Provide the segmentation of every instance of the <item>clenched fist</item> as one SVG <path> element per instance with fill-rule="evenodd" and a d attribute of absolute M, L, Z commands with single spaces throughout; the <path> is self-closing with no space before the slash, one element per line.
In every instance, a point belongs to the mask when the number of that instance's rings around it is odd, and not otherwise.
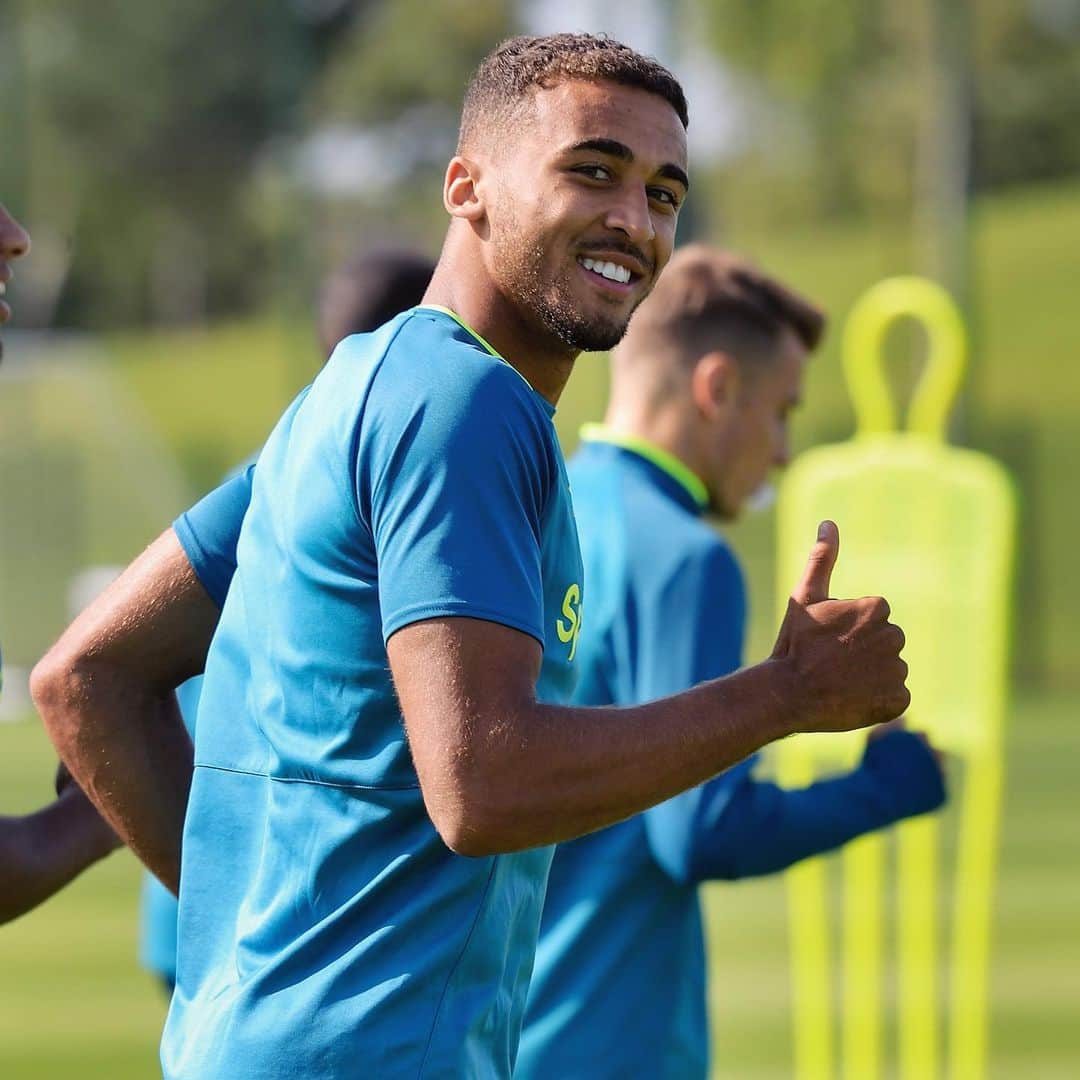
<path fill-rule="evenodd" d="M 839 532 L 834 522 L 826 521 L 819 526 L 818 537 L 801 580 L 792 593 L 772 658 L 789 663 L 796 687 L 797 729 L 803 731 L 842 731 L 866 727 L 896 718 L 907 709 L 911 699 L 905 684 L 908 668 L 899 655 L 905 643 L 903 630 L 889 621 L 889 605 L 881 596 L 842 601 L 829 598 L 830 579 L 839 551 Z"/>

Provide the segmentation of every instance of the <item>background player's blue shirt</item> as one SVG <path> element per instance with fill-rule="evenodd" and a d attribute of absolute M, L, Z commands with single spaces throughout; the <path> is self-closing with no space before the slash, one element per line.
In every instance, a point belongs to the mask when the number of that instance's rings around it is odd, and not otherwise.
<path fill-rule="evenodd" d="M 174 522 L 173 527 L 202 584 L 219 608 L 223 605 L 236 566 L 236 546 L 243 517 L 249 504 L 254 461 L 241 467 L 222 484 Z M 152 874 L 144 873 L 140 909 L 139 960 L 143 967 L 156 975 L 169 987 L 175 982 L 176 968 L 178 906 L 176 897 Z M 176 692 L 181 715 L 189 734 L 194 738 L 195 724 L 203 677 L 197 676 L 186 681 Z"/>
<path fill-rule="evenodd" d="M 346 339 L 314 382 L 287 411 L 261 453 L 237 547 L 237 566 L 208 659 L 196 731 L 196 765 L 182 850 L 178 979 L 161 1051 L 166 1076 L 185 1077 L 508 1076 L 513 1066 L 551 848 L 487 858 L 457 857 L 444 846 L 426 814 L 388 669 L 385 641 L 394 631 L 423 618 L 459 615 L 496 621 L 530 634 L 545 646 L 539 691 L 548 701 L 566 700 L 572 688 L 582 573 L 565 472 L 547 402 L 448 313 L 421 307 L 369 334 Z"/>
<path fill-rule="evenodd" d="M 900 818 L 935 808 L 944 797 L 940 775 L 930 753 L 916 737 L 900 731 L 875 743 L 859 769 L 847 776 L 791 791 L 752 778 L 753 758 L 705 784 L 615 826 L 557 847 L 551 872 L 516 1076 L 527 1080 L 610 1077 L 688 1078 L 705 1076 L 708 1056 L 704 942 L 697 890 L 698 882 L 768 873 Z M 603 429 L 594 429 L 569 467 L 589 593 L 588 623 L 579 648 L 578 704 L 633 704 L 668 695 L 739 668 L 742 660 L 746 600 L 742 574 L 728 546 L 701 517 L 704 489 L 682 466 L 654 448 L 617 446 Z"/>

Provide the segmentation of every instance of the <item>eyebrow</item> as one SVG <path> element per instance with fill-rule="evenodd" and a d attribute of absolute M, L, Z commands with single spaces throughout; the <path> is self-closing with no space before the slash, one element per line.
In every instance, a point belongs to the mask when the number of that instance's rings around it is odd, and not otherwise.
<path fill-rule="evenodd" d="M 568 152 L 594 151 L 630 163 L 634 162 L 634 154 L 628 146 L 616 140 L 607 138 L 594 138 L 581 141 L 569 147 Z M 682 185 L 684 189 L 689 190 L 689 179 L 684 169 L 673 163 L 665 163 L 656 170 L 660 176 L 674 181 Z"/>

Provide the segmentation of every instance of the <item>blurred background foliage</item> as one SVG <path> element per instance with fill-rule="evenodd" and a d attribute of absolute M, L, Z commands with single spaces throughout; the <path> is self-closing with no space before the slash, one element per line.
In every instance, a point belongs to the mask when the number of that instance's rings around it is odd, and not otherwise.
<path fill-rule="evenodd" d="M 0 157 L 0 190 L 38 224 L 40 289 L 22 297 L 23 325 L 60 323 L 85 328 L 196 320 L 251 310 L 274 299 L 275 275 L 253 272 L 300 234 L 312 239 L 313 222 L 285 224 L 267 190 L 276 184 L 326 202 L 336 179 L 311 180 L 312 158 L 335 132 L 343 148 L 364 146 L 372 159 L 347 189 L 351 210 L 391 228 L 411 207 L 398 199 L 401 176 L 430 193 L 431 171 L 441 169 L 465 79 L 492 42 L 529 25 L 531 10 L 546 5 L 505 0 L 308 0 L 158 1 L 0 0 L 0 80 L 7 145 L 25 150 Z M 1075 175 L 1080 164 L 1080 10 L 1073 0 L 980 0 L 976 5 L 929 0 L 899 6 L 878 0 L 699 0 L 692 21 L 739 88 L 734 102 L 692 101 L 693 128 L 707 127 L 720 110 L 738 111 L 737 135 L 717 161 L 696 169 L 695 201 L 720 213 L 779 221 L 912 215 L 933 170 L 935 124 L 946 107 L 959 112 L 957 151 L 971 151 L 966 184 L 978 193 Z M 677 68 L 685 33 L 676 26 L 651 43 Z"/>
<path fill-rule="evenodd" d="M 930 272 L 964 304 L 975 336 L 975 365 L 956 432 L 1001 454 L 1023 482 L 1027 528 L 1043 557 L 1021 567 L 1018 669 L 1027 680 L 1071 680 L 1077 638 L 1053 612 L 1080 605 L 1080 577 L 1065 560 L 1073 512 L 1045 493 L 1057 489 L 1056 463 L 1080 459 L 1068 419 L 1032 386 L 1028 354 L 1037 349 L 1053 379 L 1052 353 L 1077 342 L 1077 327 L 1046 318 L 1054 302 L 1068 298 L 1076 261 L 1054 215 L 1073 213 L 1080 166 L 1080 7 L 1072 0 L 918 0 L 906 6 L 868 0 L 627 0 L 616 17 L 592 0 L 239 0 L 223 5 L 205 0 L 101 0 L 0 0 L 0 97 L 3 113 L 2 196 L 33 227 L 35 255 L 16 285 L 18 327 L 68 327 L 120 335 L 117 357 L 173 355 L 158 339 L 162 327 L 203 335 L 224 322 L 278 319 L 287 359 L 283 387 L 306 381 L 315 364 L 303 343 L 318 279 L 359 245 L 394 240 L 436 253 L 444 225 L 437 184 L 454 143 L 457 108 L 468 75 L 493 42 L 515 31 L 598 25 L 660 56 L 688 78 L 695 191 L 680 234 L 738 246 L 803 286 L 838 316 L 875 276 L 909 270 Z M 230 440 L 200 423 L 176 445 L 182 468 L 199 491 L 230 465 Z M 804 443 L 847 433 L 845 395 L 822 389 L 803 422 Z M 818 368 L 836 387 L 835 336 Z M 896 335 L 917 353 L 916 335 Z"/>
<path fill-rule="evenodd" d="M 1074 1077 L 1077 1057 L 1076 850 L 1062 850 L 1073 829 L 1076 692 L 1080 687 L 1080 570 L 1075 562 L 1080 464 L 1080 254 L 1080 3 L 1066 0 L 626 0 L 237 0 L 0 0 L 0 198 L 33 232 L 34 248 L 7 292 L 16 313 L 0 373 L 0 633 L 8 672 L 0 719 L 29 716 L 17 670 L 34 662 L 70 616 L 72 578 L 89 563 L 125 563 L 175 515 L 260 444 L 286 403 L 319 367 L 311 306 L 321 277 L 358 248 L 395 240 L 437 254 L 446 222 L 438 192 L 466 80 L 480 57 L 508 33 L 602 29 L 662 58 L 685 80 L 690 98 L 692 191 L 679 236 L 730 245 L 818 300 L 833 315 L 830 335 L 809 368 L 806 404 L 795 419 L 795 448 L 849 437 L 853 421 L 840 369 L 839 327 L 858 294 L 884 275 L 915 271 L 939 278 L 963 304 L 972 336 L 972 367 L 953 430 L 956 440 L 1000 457 L 1017 480 L 1022 506 L 1013 658 L 1018 692 L 1010 731 L 1007 806 L 995 944 L 993 1076 Z M 124 855 L 0 936 L 0 1075 L 150 1076 L 161 1009 L 133 967 L 135 865 Z M 710 891 L 718 1076 L 786 1076 L 790 1071 L 781 885 L 776 880 Z M 35 724 L 0 732 L 0 814 L 29 808 L 48 798 L 51 752 Z M 774 626 L 772 515 L 764 512 L 727 530 L 749 571 L 753 615 L 750 660 L 769 650 Z M 579 423 L 604 409 L 605 358 L 582 357 L 556 418 L 565 448 L 572 451 Z M 897 391 L 909 390 L 921 357 L 921 336 L 902 326 L 889 337 Z"/>

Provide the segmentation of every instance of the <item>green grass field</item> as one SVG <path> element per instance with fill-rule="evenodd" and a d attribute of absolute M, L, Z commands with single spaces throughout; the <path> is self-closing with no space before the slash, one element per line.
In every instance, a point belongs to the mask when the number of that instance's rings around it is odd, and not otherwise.
<path fill-rule="evenodd" d="M 1077 1004 L 1080 999 L 1080 938 L 1077 934 L 1080 888 L 1075 823 L 1075 761 L 1080 749 L 1075 702 L 1063 694 L 1021 697 L 1010 717 L 1006 806 L 993 941 L 991 1076 L 1005 1080 L 1017 1077 L 1074 1078 L 1080 1050 Z M 163 1004 L 155 984 L 135 963 L 138 869 L 131 855 L 119 852 L 39 910 L 0 930 L 0 1076 L 38 1080 L 132 1080 L 153 1075 Z M 705 903 L 709 928 L 715 1076 L 733 1078 L 789 1076 L 790 1049 L 784 894 L 778 879 L 708 887 Z M 0 727 L 0 784 L 6 811 L 32 808 L 48 797 L 52 760 L 48 743 L 35 721 Z"/>
<path fill-rule="evenodd" d="M 1074 480 L 1080 469 L 1080 368 L 1072 361 L 1080 345 L 1080 309 L 1072 301 L 1078 268 L 1073 238 L 1080 234 L 1080 185 L 1025 192 L 980 203 L 975 219 L 977 346 L 965 416 L 967 441 L 1004 459 L 1020 481 L 1023 513 L 1017 595 L 1018 697 L 1010 718 L 1006 801 L 994 935 L 991 1059 L 994 1077 L 1073 1077 L 1080 1061 L 1080 860 L 1075 827 L 1075 756 L 1080 750 L 1075 691 L 1080 682 L 1080 576 L 1073 553 L 1080 523 Z M 260 443 L 283 406 L 318 364 L 307 326 L 268 319 L 205 331 L 118 335 L 83 368 L 43 365 L 31 379 L 7 383 L 0 404 L 0 487 L 6 495 L 0 531 L 0 635 L 7 658 L 25 665 L 63 625 L 66 578 L 87 560 L 125 562 L 187 502 Z M 0 1078 L 121 1079 L 154 1076 L 163 1003 L 153 982 L 134 964 L 138 868 L 127 854 L 117 854 L 39 911 L 0 930 Z M 741 1077 L 789 1076 L 790 1049 L 783 884 L 771 880 L 707 889 L 716 1076 Z M 731 244 L 784 273 L 839 315 L 865 285 L 885 274 L 907 271 L 908 245 L 902 232 L 851 227 L 760 236 L 731 234 Z M 0 814 L 30 809 L 49 797 L 53 758 L 34 720 L 0 726 Z M 835 332 L 810 369 L 807 407 L 796 422 L 797 445 L 848 437 L 850 424 Z M 769 649 L 773 631 L 772 518 L 759 514 L 730 534 L 749 570 L 753 608 L 750 659 Z M 602 357 L 582 359 L 557 417 L 564 443 L 572 449 L 578 425 L 601 410 L 607 378 Z"/>

